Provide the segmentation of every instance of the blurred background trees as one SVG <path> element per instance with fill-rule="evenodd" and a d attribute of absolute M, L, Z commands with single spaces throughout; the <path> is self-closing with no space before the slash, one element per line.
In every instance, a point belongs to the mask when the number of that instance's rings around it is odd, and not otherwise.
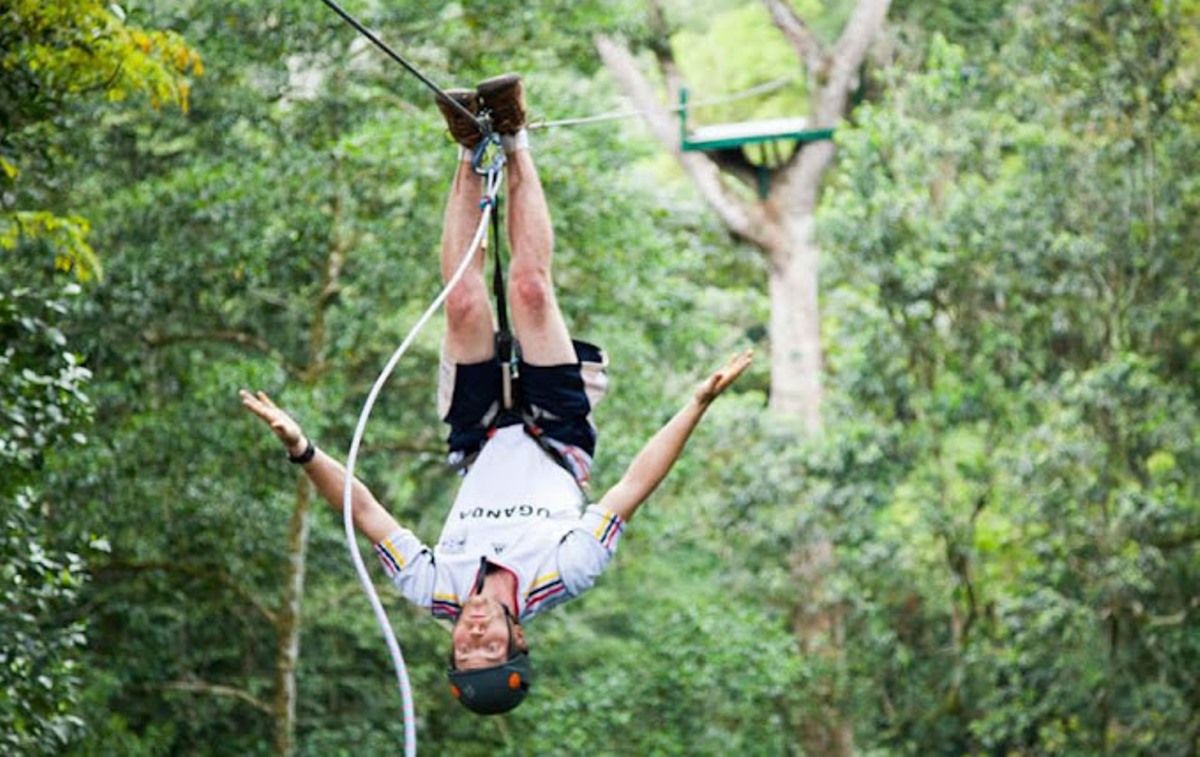
<path fill-rule="evenodd" d="M 1200 746 L 1197 445 L 1197 147 L 1200 8 L 1193 2 L 896 0 L 862 75 L 861 100 L 840 127 L 814 222 L 821 248 L 824 433 L 819 439 L 768 410 L 770 317 L 767 262 L 728 233 L 636 119 L 534 131 L 534 147 L 555 215 L 560 296 L 576 333 L 605 345 L 613 356 L 614 392 L 601 408 L 597 486 L 612 484 L 632 454 L 710 365 L 741 345 L 759 346 L 759 364 L 714 410 L 677 470 L 629 531 L 619 556 L 594 592 L 531 626 L 540 680 L 532 700 L 507 718 L 466 719 L 443 686 L 444 629 L 396 599 L 388 603 L 413 676 L 422 752 L 455 754 L 801 754 L 800 725 L 834 706 L 863 753 L 1195 753 Z M 340 526 L 235 401 L 238 387 L 268 389 L 327 450 L 346 448 L 360 405 L 383 362 L 437 290 L 436 255 L 441 207 L 456 156 L 428 93 L 318 3 L 170 2 L 150 4 L 10 3 L 0 11 L 0 282 L 0 574 L 0 744 L 16 753 L 389 754 L 401 749 L 400 702 L 374 622 L 347 562 Z M 465 85 L 507 69 L 524 74 L 535 120 L 590 115 L 624 107 L 590 40 L 619 34 L 639 56 L 666 37 L 685 76 L 721 95 L 794 74 L 796 84 L 708 116 L 804 114 L 806 72 L 780 54 L 780 35 L 754 2 L 663 3 L 658 17 L 644 3 L 347 5 L 441 85 Z M 434 540 L 457 482 L 441 466 L 442 435 L 432 406 L 439 327 L 431 325 L 387 387 L 365 440 L 360 473 L 407 524 Z M 839 616 L 839 656 L 806 655 L 791 626 L 800 591 L 790 557 L 815 532 L 838 543 L 819 601 Z M 834 40 L 853 2 L 791 4 L 822 38 Z"/>

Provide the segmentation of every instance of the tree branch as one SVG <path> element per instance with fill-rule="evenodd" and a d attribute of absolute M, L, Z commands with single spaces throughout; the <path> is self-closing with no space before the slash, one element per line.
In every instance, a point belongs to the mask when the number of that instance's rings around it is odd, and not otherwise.
<path fill-rule="evenodd" d="M 818 127 L 832 127 L 844 116 L 850 94 L 857 85 L 859 73 L 871 46 L 882 27 L 892 0 L 859 0 L 830 56 L 828 75 L 817 101 L 817 112 L 813 114 Z"/>
<path fill-rule="evenodd" d="M 651 17 L 650 25 L 656 34 L 650 41 L 648 45 L 657 62 L 667 88 L 668 100 L 672 102 L 678 101 L 680 91 L 683 85 L 683 79 L 673 55 L 670 40 L 671 32 L 661 3 L 656 0 L 648 0 Z"/>
<path fill-rule="evenodd" d="M 213 696 L 235 698 L 270 716 L 274 717 L 274 712 L 270 705 L 264 702 L 243 689 L 195 680 L 182 680 L 163 684 L 162 688 L 169 690 L 205 694 Z"/>
<path fill-rule="evenodd" d="M 678 123 L 669 110 L 660 104 L 653 87 L 640 70 L 632 54 L 624 43 L 606 35 L 597 35 L 594 39 L 595 47 L 610 74 L 642 114 L 644 120 L 654 136 L 673 157 L 691 179 L 705 201 L 732 232 L 761 248 L 765 248 L 768 244 L 761 231 L 768 226 L 761 210 L 730 191 L 721 180 L 721 170 L 712 160 L 697 152 L 683 152 L 680 145 Z"/>
<path fill-rule="evenodd" d="M 785 0 L 761 0 L 773 22 L 797 53 L 807 69 L 810 82 L 820 75 L 826 63 L 826 55 L 819 40 L 807 25 L 795 12 L 794 8 Z"/>
<path fill-rule="evenodd" d="M 891 0 L 858 0 L 842 34 L 835 46 L 823 59 L 818 77 L 810 70 L 810 116 L 813 128 L 836 128 L 845 117 L 851 93 L 857 85 L 859 73 L 871 45 L 882 26 Z M 816 207 L 816 190 L 825 171 L 832 162 L 834 151 L 832 141 L 822 140 L 806 145 L 795 153 L 777 177 L 776 185 L 781 187 L 784 195 L 800 194 L 799 203 L 806 207 Z M 764 0 L 764 2 L 779 2 L 786 6 L 785 0 Z"/>

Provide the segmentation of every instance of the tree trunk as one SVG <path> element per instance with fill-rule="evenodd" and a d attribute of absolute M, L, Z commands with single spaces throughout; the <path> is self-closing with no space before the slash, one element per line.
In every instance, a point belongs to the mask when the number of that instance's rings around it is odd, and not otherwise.
<path fill-rule="evenodd" d="M 793 631 L 800 643 L 803 654 L 836 669 L 840 665 L 843 642 L 843 619 L 841 606 L 828 601 L 824 593 L 823 576 L 835 569 L 834 543 L 828 539 L 819 539 L 796 550 L 791 557 L 793 578 L 800 589 L 800 598 L 792 616 Z M 852 725 L 838 707 L 838 678 L 827 675 L 816 681 L 813 688 L 817 696 L 810 706 L 812 711 L 797 724 L 797 737 L 807 755 L 847 757 L 855 752 Z"/>
<path fill-rule="evenodd" d="M 830 140 L 807 143 L 775 175 L 766 201 L 753 202 L 730 190 L 726 181 L 754 182 L 752 176 L 697 152 L 682 152 L 677 121 L 639 68 L 638 62 L 623 41 L 601 35 L 595 39 L 595 47 L 610 74 L 644 117 L 655 138 L 673 155 L 705 201 L 733 234 L 759 248 L 769 260 L 771 390 L 770 406 L 773 416 L 796 419 L 809 437 L 821 434 L 823 356 L 820 337 L 819 284 L 819 256 L 814 217 L 823 178 L 833 160 L 834 148 Z M 891 0 L 859 0 L 836 44 L 826 47 L 786 0 L 761 0 L 777 29 L 788 40 L 807 75 L 810 95 L 809 122 L 816 128 L 834 128 L 842 121 L 871 43 L 882 27 Z M 835 544 L 821 535 L 800 538 L 802 544 L 791 557 L 792 573 L 797 583 L 798 604 L 793 614 L 793 629 L 805 653 L 836 663 L 840 658 L 842 626 L 841 609 L 824 599 L 823 580 L 836 566 Z M 816 715 L 804 718 L 798 727 L 798 740 L 809 755 L 850 755 L 854 751 L 852 727 L 837 707 L 837 681 L 818 687 Z M 654 29 L 661 35 L 649 45 L 670 98 L 676 98 L 683 76 L 673 60 L 664 10 L 653 0 L 649 0 Z"/>
<path fill-rule="evenodd" d="M 289 526 L 286 573 L 277 625 L 278 651 L 276 669 L 276 693 L 272 709 L 274 722 L 273 737 L 275 752 L 280 755 L 291 755 L 294 749 L 297 692 L 296 674 L 300 649 L 301 607 L 306 575 L 307 548 L 311 521 L 311 488 L 306 479 L 299 477 L 297 484 L 296 498 Z"/>
<path fill-rule="evenodd" d="M 821 178 L 832 161 L 834 147 L 827 140 L 806 145 L 795 159 L 795 168 L 778 183 L 765 203 L 765 215 L 775 223 L 777 231 L 766 236 L 763 247 L 769 261 L 771 364 L 771 410 L 776 416 L 798 418 L 808 436 L 821 434 L 823 355 L 820 336 L 819 297 L 819 248 L 815 236 L 815 214 Z"/>
<path fill-rule="evenodd" d="M 822 360 L 818 318 L 818 285 L 815 271 L 819 252 L 811 237 L 811 217 L 802 224 L 788 224 L 792 226 L 808 226 L 794 230 L 800 237 L 789 241 L 787 247 L 770 250 L 769 286 L 770 304 L 770 356 L 771 382 L 770 411 L 777 417 L 799 418 L 805 430 L 812 436 L 821 431 L 821 366 Z"/>

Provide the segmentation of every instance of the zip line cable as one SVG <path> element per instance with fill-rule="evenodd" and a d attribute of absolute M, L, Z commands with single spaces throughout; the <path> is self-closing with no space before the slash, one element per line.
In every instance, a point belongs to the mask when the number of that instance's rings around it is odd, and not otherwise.
<path fill-rule="evenodd" d="M 439 87 L 381 39 L 355 18 L 347 12 L 334 0 L 321 0 L 332 10 L 390 57 L 397 62 L 424 84 L 463 115 L 467 117 L 479 127 L 481 132 L 486 136 L 490 133 L 490 124 L 476 115 L 471 113 L 466 107 L 453 98 L 449 97 L 444 90 Z"/>
<path fill-rule="evenodd" d="M 467 117 L 477 125 L 485 136 L 490 133 L 490 125 L 486 119 L 471 113 L 463 104 L 448 96 L 446 92 L 333 0 L 321 1 L 386 54 L 398 63 L 462 115 Z M 712 106 L 735 101 L 774 91 L 785 86 L 796 78 L 795 73 L 727 95 L 696 101 L 689 105 L 693 108 Z M 646 116 L 646 111 L 623 111 L 584 117 L 535 122 L 528 125 L 529 130 L 581 125 Z M 688 106 L 678 105 L 667 108 L 668 112 L 680 112 Z"/>
<path fill-rule="evenodd" d="M 791 74 L 733 93 L 694 101 L 686 105 L 676 105 L 664 109 L 669 113 L 678 113 L 688 108 L 692 109 L 720 105 L 772 92 L 784 87 L 796 79 L 798 74 Z M 581 117 L 549 121 L 534 121 L 527 126 L 530 130 L 582 125 L 641 117 L 649 113 L 644 110 L 626 110 Z"/>

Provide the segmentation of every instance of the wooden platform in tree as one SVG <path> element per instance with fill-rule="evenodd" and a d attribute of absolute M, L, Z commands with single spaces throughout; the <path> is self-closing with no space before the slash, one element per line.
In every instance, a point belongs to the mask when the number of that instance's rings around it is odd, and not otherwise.
<path fill-rule="evenodd" d="M 748 145 L 781 140 L 786 141 L 805 142 L 831 138 L 833 129 L 813 129 L 808 126 L 807 119 L 800 117 L 771 119 L 696 127 L 689 132 L 684 131 L 681 148 L 686 151 L 717 151 L 738 148 Z"/>
<path fill-rule="evenodd" d="M 788 145 L 794 145 L 798 150 L 804 143 L 832 139 L 833 128 L 812 128 L 805 117 L 775 118 L 688 128 L 687 92 L 685 88 L 680 93 L 681 150 L 704 152 L 721 167 L 743 177 L 752 177 L 760 197 L 765 198 L 769 190 L 773 173 L 787 162 Z M 758 145 L 753 157 L 745 148 Z"/>
<path fill-rule="evenodd" d="M 742 148 L 747 145 L 783 141 L 802 143 L 832 138 L 832 128 L 817 129 L 810 126 L 805 117 L 776 118 L 724 124 L 700 126 L 689 129 L 687 104 L 688 94 L 686 89 L 680 91 L 681 148 L 686 151 L 719 152 Z"/>

